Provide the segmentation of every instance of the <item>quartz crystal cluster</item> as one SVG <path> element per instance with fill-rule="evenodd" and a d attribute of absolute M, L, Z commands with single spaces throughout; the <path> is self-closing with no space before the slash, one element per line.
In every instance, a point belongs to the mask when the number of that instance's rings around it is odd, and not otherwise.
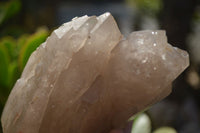
<path fill-rule="evenodd" d="M 106 13 L 98 17 L 90 16 L 76 17 L 70 22 L 64 24 L 53 32 L 44 43 L 39 46 L 35 52 L 33 52 L 20 78 L 16 83 L 8 99 L 1 118 L 4 133 L 106 133 L 110 130 L 116 128 L 123 128 L 129 117 L 157 102 L 168 95 L 171 90 L 171 83 L 189 64 L 189 60 L 187 52 L 174 47 L 167 43 L 165 32 L 161 30 L 153 31 L 148 30 L 144 31 L 133 32 L 126 39 L 122 36 L 114 19 L 110 13 Z"/>

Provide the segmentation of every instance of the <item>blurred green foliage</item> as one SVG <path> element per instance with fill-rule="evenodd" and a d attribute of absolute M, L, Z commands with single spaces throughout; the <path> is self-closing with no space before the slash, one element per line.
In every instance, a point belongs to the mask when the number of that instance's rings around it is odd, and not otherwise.
<path fill-rule="evenodd" d="M 4 3 L 0 3 L 0 26 L 10 18 L 17 14 L 21 9 L 21 2 L 18 0 L 14 0 Z"/>
<path fill-rule="evenodd" d="M 158 13 L 162 8 L 162 1 L 160 0 L 126 0 L 126 2 L 138 9 L 140 10 L 138 11 L 144 12 L 146 14 L 154 15 Z"/>

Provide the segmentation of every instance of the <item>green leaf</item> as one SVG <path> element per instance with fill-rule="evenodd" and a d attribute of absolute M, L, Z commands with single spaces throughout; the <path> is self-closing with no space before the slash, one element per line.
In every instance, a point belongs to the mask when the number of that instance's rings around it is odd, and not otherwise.
<path fill-rule="evenodd" d="M 154 133 L 177 133 L 176 130 L 170 127 L 162 127 L 158 129 L 153 132 Z"/>
<path fill-rule="evenodd" d="M 140 114 L 142 115 L 137 116 L 134 121 L 133 124 L 132 128 L 131 133 L 150 133 L 151 131 L 151 122 L 149 117 L 147 116 L 149 115 L 144 114 Z"/>
<path fill-rule="evenodd" d="M 10 90 L 13 86 L 16 81 L 19 77 L 20 75 L 19 74 L 17 61 L 10 63 L 8 69 L 8 80 L 7 80 L 9 87 L 8 85 L 9 90 L 8 90 L 10 93 Z"/>
<path fill-rule="evenodd" d="M 32 35 L 28 38 L 27 39 L 20 52 L 19 61 L 20 69 L 22 70 L 26 64 L 32 52 L 35 51 L 38 46 L 45 41 L 48 35 L 48 34 L 47 30 L 43 29 L 40 30 L 34 34 Z"/>
<path fill-rule="evenodd" d="M 29 35 L 28 34 L 24 34 L 18 38 L 17 43 L 17 47 L 19 51 L 25 44 Z"/>
<path fill-rule="evenodd" d="M 9 56 L 8 54 L 5 46 L 0 44 L 0 86 L 2 86 L 7 87 L 8 85 L 7 81 L 8 77 L 8 68 L 9 60 Z"/>
<path fill-rule="evenodd" d="M 19 12 L 21 8 L 21 4 L 20 0 L 12 0 L 10 1 L 5 3 L 1 3 L 0 6 L 0 25 L 7 20 L 18 13 Z"/>
<path fill-rule="evenodd" d="M 15 59 L 17 55 L 16 54 L 16 42 L 13 38 L 8 36 L 9 37 L 6 37 L 2 38 L 0 42 L 1 42 L 1 45 L 4 45 L 6 48 L 9 55 L 10 60 L 11 59 Z"/>

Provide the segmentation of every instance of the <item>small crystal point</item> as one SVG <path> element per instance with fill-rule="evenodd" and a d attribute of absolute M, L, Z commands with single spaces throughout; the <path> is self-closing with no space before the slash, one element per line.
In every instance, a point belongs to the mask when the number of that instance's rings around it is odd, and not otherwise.
<path fill-rule="evenodd" d="M 105 133 L 114 128 L 122 128 L 130 116 L 161 100 L 169 94 L 171 90 L 171 82 L 183 71 L 188 67 L 189 63 L 188 53 L 184 51 L 174 47 L 167 43 L 167 39 L 164 31 L 150 31 L 152 30 L 133 32 L 127 38 L 122 39 L 122 36 L 114 19 L 110 13 L 106 13 L 98 17 L 94 16 L 90 17 L 86 16 L 76 18 L 55 30 L 50 36 L 31 56 L 23 72 L 21 77 L 16 83 L 8 99 L 1 118 L 4 133 L 17 133 L 21 132 L 30 133 Z"/>

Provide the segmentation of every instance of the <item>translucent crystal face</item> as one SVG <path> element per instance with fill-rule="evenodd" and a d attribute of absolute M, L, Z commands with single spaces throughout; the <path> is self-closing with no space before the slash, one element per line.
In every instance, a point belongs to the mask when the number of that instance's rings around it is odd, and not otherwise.
<path fill-rule="evenodd" d="M 170 93 L 170 86 L 172 82 L 189 64 L 188 54 L 184 51 L 173 47 L 167 43 L 167 39 L 164 31 L 140 31 L 131 33 L 127 38 L 122 40 L 122 36 L 113 17 L 110 13 L 106 13 L 98 17 L 94 16 L 90 17 L 86 16 L 74 19 L 55 30 L 51 35 L 30 57 L 21 77 L 16 83 L 9 97 L 2 116 L 2 122 L 4 133 L 17 133 L 21 132 L 34 133 L 53 133 L 57 132 L 62 133 L 107 133 L 110 129 L 123 127 L 124 124 L 130 116 L 160 100 Z"/>
<path fill-rule="evenodd" d="M 120 80 L 126 79 L 125 80 L 129 79 L 133 83 L 132 79 L 137 81 L 135 82 L 142 81 L 147 84 L 152 84 L 148 88 L 152 86 L 154 87 L 157 86 L 160 88 L 160 84 L 163 86 L 167 86 L 189 65 L 188 54 L 184 51 L 172 46 L 167 43 L 167 39 L 164 31 L 150 31 L 140 31 L 131 33 L 128 38 L 120 42 L 115 48 L 112 53 L 113 60 L 116 60 L 116 64 L 112 66 L 118 74 Z"/>

